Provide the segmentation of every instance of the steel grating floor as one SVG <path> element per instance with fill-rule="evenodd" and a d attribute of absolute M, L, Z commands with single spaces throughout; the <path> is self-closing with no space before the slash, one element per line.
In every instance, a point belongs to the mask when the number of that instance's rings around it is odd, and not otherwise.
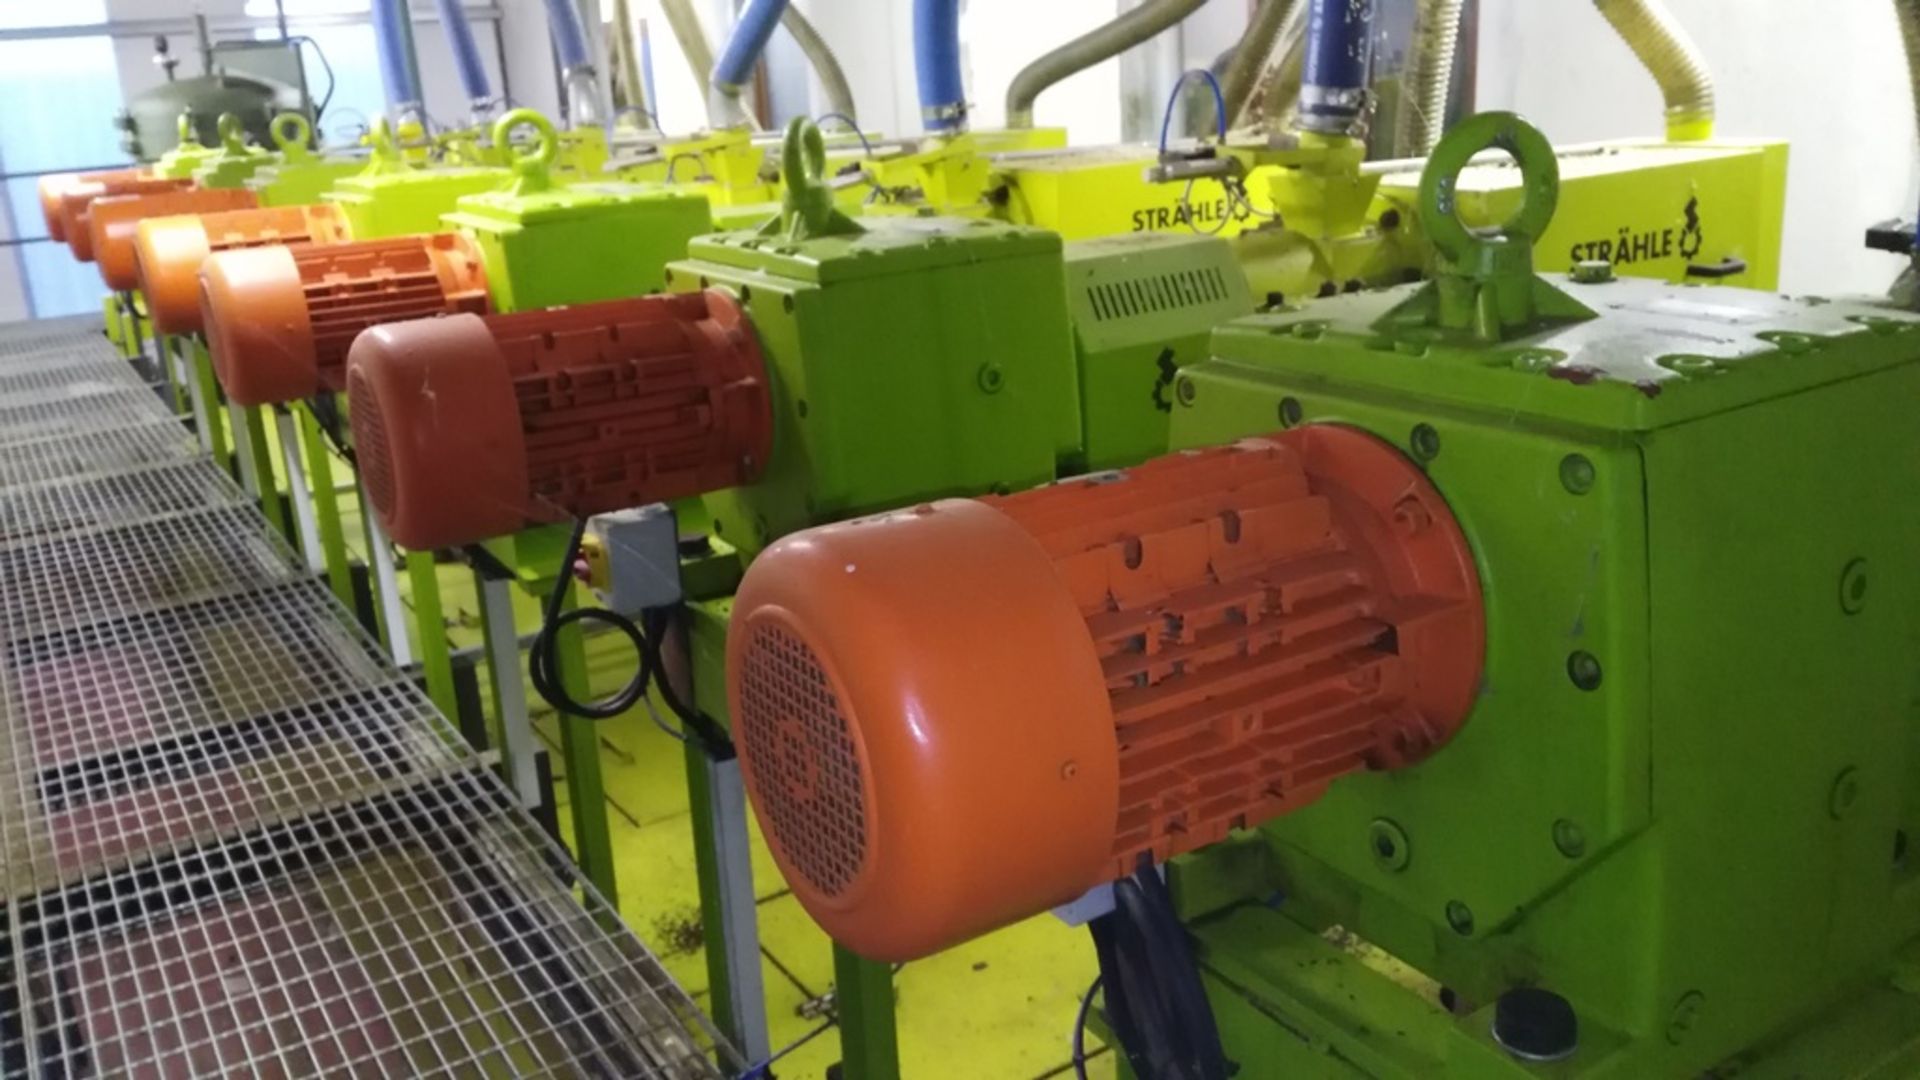
<path fill-rule="evenodd" d="M 101 339 L 94 328 L 0 327 L 0 859 L 9 891 L 0 920 L 0 1077 L 110 1075 L 727 1077 L 740 1066 L 698 1010 L 423 695 L 298 564 L 240 492 Z"/>

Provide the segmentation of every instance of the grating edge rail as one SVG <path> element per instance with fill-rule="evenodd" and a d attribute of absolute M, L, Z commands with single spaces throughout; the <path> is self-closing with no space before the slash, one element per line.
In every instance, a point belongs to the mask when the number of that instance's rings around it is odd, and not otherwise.
<path fill-rule="evenodd" d="M 491 770 L 310 574 L 102 337 L 98 319 L 0 326 L 0 634 L 0 861 L 10 889 L 0 915 L 0 1076 L 211 1075 L 723 1077 L 741 1066 L 730 1047 Z"/>

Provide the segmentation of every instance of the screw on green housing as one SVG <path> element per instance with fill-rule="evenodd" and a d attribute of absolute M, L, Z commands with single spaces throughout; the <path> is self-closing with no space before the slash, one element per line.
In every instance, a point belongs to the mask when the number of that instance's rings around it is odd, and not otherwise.
<path fill-rule="evenodd" d="M 796 117 L 789 125 L 782 144 L 782 169 L 785 185 L 782 212 L 760 228 L 761 236 L 780 237 L 790 242 L 828 236 L 861 234 L 865 229 L 834 206 L 832 189 L 826 182 L 826 156 L 824 139 L 816 124 L 804 117 Z"/>
<path fill-rule="evenodd" d="M 1557 203 L 1559 183 L 1557 159 L 1545 136 L 1512 112 L 1486 112 L 1463 120 L 1440 141 L 1421 176 L 1416 205 L 1433 250 L 1433 280 L 1383 319 L 1379 329 L 1388 334 L 1412 326 L 1436 327 L 1448 336 L 1496 343 L 1517 331 L 1594 317 L 1589 309 L 1533 274 L 1532 247 L 1551 221 Z M 1510 153 L 1521 173 L 1521 205 L 1504 223 L 1473 228 L 1460 220 L 1457 201 L 1458 177 L 1476 155 L 1490 148 Z"/>

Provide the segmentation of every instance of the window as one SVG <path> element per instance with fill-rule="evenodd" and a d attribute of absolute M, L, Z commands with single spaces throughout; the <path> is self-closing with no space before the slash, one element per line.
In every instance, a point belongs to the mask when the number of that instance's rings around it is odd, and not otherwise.
<path fill-rule="evenodd" d="M 0 41 L 0 100 L 5 102 L 6 122 L 0 125 L 0 173 L 6 174 L 4 207 L 0 207 L 0 234 L 27 242 L 45 235 L 37 194 L 38 176 L 24 174 L 111 166 L 127 161 L 111 119 L 121 106 L 120 84 L 112 42 L 104 35 Z M 97 309 L 102 287 L 96 268 L 75 262 L 65 246 L 42 240 L 0 249 L 0 254 L 24 272 L 24 299 L 0 296 L 0 310 L 20 316 L 53 316 Z M 104 0 L 48 4 L 34 0 L 0 0 L 0 30 L 99 23 L 105 20 Z"/>

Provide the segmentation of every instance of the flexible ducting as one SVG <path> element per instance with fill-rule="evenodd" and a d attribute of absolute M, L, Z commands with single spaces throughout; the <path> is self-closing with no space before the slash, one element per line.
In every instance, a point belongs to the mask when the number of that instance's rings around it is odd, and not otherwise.
<path fill-rule="evenodd" d="M 1395 129 L 1394 152 L 1400 156 L 1427 156 L 1444 130 L 1464 0 L 1422 0 L 1417 8 L 1413 42 L 1401 80 L 1401 97 Z"/>
<path fill-rule="evenodd" d="M 793 37 L 806 57 L 820 81 L 827 103 L 827 112 L 842 114 L 851 119 L 856 117 L 854 97 L 844 71 L 832 49 L 814 26 L 795 6 L 789 5 L 781 16 L 782 24 Z"/>
<path fill-rule="evenodd" d="M 1180 22 L 1199 8 L 1206 0 L 1148 0 L 1117 18 L 1045 54 L 1022 69 L 1012 80 L 1006 98 L 1006 123 L 1011 129 L 1032 127 L 1034 103 L 1042 92 L 1069 77 L 1147 40 Z"/>
<path fill-rule="evenodd" d="M 1237 126 L 1246 111 L 1261 73 L 1267 65 L 1281 30 L 1291 12 L 1299 6 L 1299 0 L 1260 0 L 1241 41 L 1233 51 L 1222 78 L 1223 92 L 1230 120 Z"/>
<path fill-rule="evenodd" d="M 1595 0 L 1595 5 L 1655 79 L 1664 97 L 1668 139 L 1676 142 L 1711 138 L 1715 110 L 1713 83 L 1700 51 L 1660 0 Z"/>

